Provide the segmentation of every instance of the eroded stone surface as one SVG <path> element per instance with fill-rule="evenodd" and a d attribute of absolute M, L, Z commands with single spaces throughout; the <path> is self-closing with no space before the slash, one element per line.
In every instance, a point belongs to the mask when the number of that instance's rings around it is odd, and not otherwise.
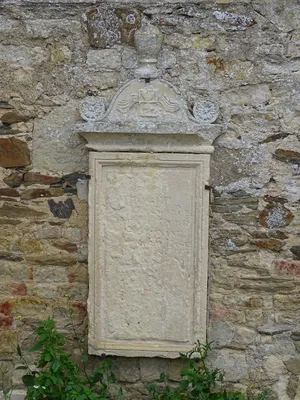
<path fill-rule="evenodd" d="M 114 153 L 109 154 L 91 153 L 91 165 L 95 165 L 95 169 L 90 172 L 93 176 L 91 199 L 98 199 L 95 203 L 91 202 L 90 221 L 97 221 L 96 234 L 94 222 L 90 224 L 93 245 L 90 249 L 91 282 L 99 282 L 90 293 L 90 320 L 94 321 L 90 329 L 90 351 L 96 354 L 104 353 L 131 356 L 137 355 L 151 356 L 178 357 L 178 351 L 188 350 L 198 336 L 203 338 L 205 330 L 206 254 L 204 244 L 206 240 L 205 225 L 200 226 L 199 222 L 206 217 L 193 207 L 193 199 L 197 197 L 204 211 L 207 198 L 203 185 L 200 193 L 195 192 L 195 184 L 200 185 L 207 173 L 207 156 L 174 154 L 146 155 Z M 193 299 L 195 287 L 201 294 L 194 303 Z M 198 255 L 200 261 L 194 264 L 194 252 Z M 200 253 L 197 236 L 203 245 Z M 99 314 L 105 319 L 106 323 L 102 324 Z M 196 237 L 190 232 L 198 232 Z M 102 255 L 106 254 L 105 263 Z M 170 162 L 174 167 L 168 168 Z M 178 318 L 182 322 L 179 327 Z"/>

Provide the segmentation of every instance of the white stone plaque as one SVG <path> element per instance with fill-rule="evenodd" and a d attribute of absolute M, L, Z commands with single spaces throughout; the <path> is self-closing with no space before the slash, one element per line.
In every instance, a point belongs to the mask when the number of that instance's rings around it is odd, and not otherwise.
<path fill-rule="evenodd" d="M 205 341 L 206 329 L 207 267 L 208 192 L 205 188 L 209 172 L 209 154 L 96 153 L 91 151 L 90 158 L 91 181 L 90 186 L 90 246 L 89 262 L 90 274 L 89 309 L 89 353 L 100 355 L 103 353 L 112 355 L 129 356 L 163 357 L 174 358 L 179 356 L 179 352 L 190 350 L 196 340 Z"/>

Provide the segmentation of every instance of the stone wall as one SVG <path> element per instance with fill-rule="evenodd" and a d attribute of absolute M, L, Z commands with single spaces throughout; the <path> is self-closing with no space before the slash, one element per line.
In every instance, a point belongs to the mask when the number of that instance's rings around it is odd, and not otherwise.
<path fill-rule="evenodd" d="M 79 118 L 77 107 L 86 94 L 103 96 L 107 105 L 120 84 L 132 77 L 137 60 L 132 40 L 134 31 L 146 17 L 164 33 L 163 49 L 159 61 L 163 76 L 180 90 L 191 108 L 196 99 L 211 99 L 219 104 L 225 132 L 216 142 L 212 165 L 209 303 L 209 339 L 216 341 L 213 359 L 217 366 L 225 369 L 227 382 L 243 389 L 271 387 L 273 399 L 287 400 L 300 398 L 300 252 L 299 233 L 300 203 L 300 147 L 298 138 L 300 123 L 300 6 L 298 0 L 233 0 L 166 2 L 142 1 L 138 3 L 109 1 L 98 3 L 93 0 L 3 0 L 0 6 L 0 176 L 0 272 L 0 353 L 1 365 L 12 371 L 16 360 L 14 345 L 18 340 L 25 348 L 32 344 L 31 332 L 40 320 L 53 314 L 59 327 L 71 335 L 65 327 L 69 304 L 74 305 L 79 332 L 86 332 L 87 264 L 87 154 L 83 140 L 73 133 L 74 124 Z M 170 380 L 178 380 L 179 360 L 119 358 L 117 362 L 117 376 L 132 397 L 139 398 L 145 393 L 143 382 L 158 378 L 161 370 L 165 370 Z M 19 371 L 12 372 L 13 386 L 21 387 Z"/>

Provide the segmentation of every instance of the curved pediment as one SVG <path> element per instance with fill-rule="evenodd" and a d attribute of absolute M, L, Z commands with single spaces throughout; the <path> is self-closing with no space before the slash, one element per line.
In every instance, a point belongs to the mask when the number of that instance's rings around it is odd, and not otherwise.
<path fill-rule="evenodd" d="M 79 111 L 84 122 L 78 124 L 76 130 L 89 141 L 89 133 L 93 133 L 93 139 L 97 133 L 131 134 L 176 135 L 195 135 L 198 142 L 210 144 L 221 134 L 221 125 L 216 123 L 219 116 L 219 108 L 215 103 L 209 100 L 200 100 L 195 102 L 192 113 L 189 109 L 185 100 L 169 82 L 159 78 L 161 72 L 156 68 L 157 55 L 160 50 L 162 39 L 162 35 L 158 29 L 149 24 L 144 24 L 141 29 L 135 33 L 135 42 L 139 58 L 139 65 L 135 72 L 137 78 L 125 83 L 117 92 L 106 111 L 103 98 L 94 96 L 87 97 L 82 103 Z"/>

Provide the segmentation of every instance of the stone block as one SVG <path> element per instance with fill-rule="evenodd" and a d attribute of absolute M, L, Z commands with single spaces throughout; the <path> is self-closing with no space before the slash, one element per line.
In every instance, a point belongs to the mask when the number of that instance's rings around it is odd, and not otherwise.
<path fill-rule="evenodd" d="M 246 327 L 238 327 L 235 335 L 232 342 L 232 346 L 236 348 L 243 349 L 248 348 L 246 347 L 253 343 L 257 335 L 256 331 L 254 329 L 250 329 Z"/>
<path fill-rule="evenodd" d="M 24 185 L 26 186 L 35 185 L 33 184 L 49 185 L 60 182 L 62 177 L 45 175 L 34 172 L 28 172 L 24 174 Z"/>
<path fill-rule="evenodd" d="M 87 29 L 89 41 L 92 47 L 105 48 L 113 46 L 115 44 L 121 43 L 129 45 L 133 45 L 134 41 L 134 32 L 141 27 L 141 12 L 138 10 L 125 7 L 117 7 L 114 9 L 108 6 L 99 6 L 101 7 L 91 9 L 84 14 L 84 19 Z"/>
<path fill-rule="evenodd" d="M 300 259 L 300 246 L 298 245 L 294 246 L 293 245 L 290 249 L 291 253 L 292 252 L 294 256 L 294 258 L 299 259 Z"/>
<path fill-rule="evenodd" d="M 7 184 L 5 185 L 7 185 L 13 188 L 17 187 L 21 185 L 23 181 L 23 174 L 16 172 L 14 172 L 2 180 Z"/>
<path fill-rule="evenodd" d="M 12 188 L 0 188 L 0 199 L 4 199 L 8 197 L 18 197 L 20 196 L 18 191 Z"/>
<path fill-rule="evenodd" d="M 285 363 L 279 358 L 275 355 L 270 355 L 264 363 L 264 369 L 266 374 L 269 379 L 276 380 L 282 375 L 287 373 L 286 372 Z"/>
<path fill-rule="evenodd" d="M 47 213 L 37 210 L 34 209 L 30 207 L 27 207 L 23 205 L 18 205 L 6 203 L 4 203 L 0 209 L 0 217 L 6 217 L 11 219 L 20 218 L 38 219 L 39 218 L 46 217 Z"/>
<path fill-rule="evenodd" d="M 166 373 L 168 366 L 168 360 L 161 359 L 157 358 L 140 358 L 140 372 L 141 380 L 144 382 L 151 382 L 156 381 L 160 379 L 160 375 L 163 371 L 166 375 Z"/>
<path fill-rule="evenodd" d="M 18 239 L 14 246 L 14 249 L 23 253 L 37 253 L 41 252 L 42 248 L 41 244 L 37 240 L 29 238 L 23 237 L 22 237 Z"/>
<path fill-rule="evenodd" d="M 188 361 L 180 358 L 172 360 L 169 361 L 168 369 L 168 372 L 167 376 L 169 380 L 177 382 L 181 380 L 182 379 L 181 372 L 184 369 L 188 366 Z"/>
<path fill-rule="evenodd" d="M 15 353 L 15 343 L 17 342 L 18 338 L 18 333 L 16 330 L 12 329 L 1 329 L 0 351 L 0 353 Z"/>
<path fill-rule="evenodd" d="M 119 357 L 118 362 L 116 365 L 116 374 L 118 378 L 119 381 L 124 382 L 128 382 L 132 383 L 136 382 L 140 379 L 140 375 L 139 360 L 135 359 L 120 358 Z"/>
<path fill-rule="evenodd" d="M 71 284 L 69 283 L 66 285 L 61 285 L 57 288 L 57 292 L 58 296 L 62 297 L 66 297 L 67 296 L 73 299 L 71 300 L 75 302 L 85 303 L 88 296 L 88 286 L 87 284 L 79 283 L 75 283 Z"/>
<path fill-rule="evenodd" d="M 13 45 L 6 45 L 0 44 L 0 61 L 11 65 L 18 68 L 22 67 L 24 68 L 33 67 L 38 65 L 47 60 L 47 51 L 41 47 L 28 47 L 23 45 L 19 46 Z"/>
<path fill-rule="evenodd" d="M 260 224 L 267 228 L 271 229 L 275 229 L 280 228 L 287 226 L 293 221 L 294 217 L 290 210 L 283 206 L 279 204 L 270 204 L 259 214 L 259 218 Z"/>
<path fill-rule="evenodd" d="M 47 302 L 39 298 L 28 296 L 20 296 L 9 300 L 10 305 L 13 313 L 18 316 L 19 315 L 21 316 L 32 317 L 40 321 L 46 318 L 49 314 L 49 306 Z"/>
<path fill-rule="evenodd" d="M 231 343 L 235 335 L 236 331 L 234 327 L 224 322 L 218 321 L 213 321 L 209 336 L 209 341 L 213 341 L 216 346 L 221 347 L 229 346 Z"/>
<path fill-rule="evenodd" d="M 35 188 L 37 189 L 29 189 L 22 191 L 21 195 L 21 199 L 24 200 L 30 200 L 38 198 L 42 198 L 57 197 L 64 195 L 64 191 L 63 188 L 57 188 L 41 189 Z"/>
<path fill-rule="evenodd" d="M 65 266 L 76 264 L 78 258 L 74 255 L 58 254 L 52 255 L 54 254 L 42 254 L 40 255 L 28 255 L 26 258 L 29 263 L 33 264 L 44 265 Z"/>
<path fill-rule="evenodd" d="M 81 34 L 81 25 L 79 21 L 60 18 L 58 19 L 48 19 L 32 18 L 24 21 L 25 23 L 26 34 L 29 38 L 34 39 L 47 39 L 51 37 L 58 38 L 64 38 L 69 37 L 73 38 L 77 36 L 78 38 Z"/>
<path fill-rule="evenodd" d="M 287 275 L 292 275 L 290 276 L 297 275 L 295 276 L 300 275 L 300 262 L 298 261 L 297 261 L 282 260 L 277 262 L 276 267 L 280 274 L 281 273 Z"/>
<path fill-rule="evenodd" d="M 300 359 L 291 359 L 284 362 L 284 363 L 288 371 L 296 375 L 299 375 L 300 373 Z"/>
<path fill-rule="evenodd" d="M 57 249 L 63 250 L 69 253 L 76 253 L 78 250 L 78 245 L 74 243 L 65 241 L 57 241 L 53 243 L 52 243 L 54 247 L 59 248 Z"/>
<path fill-rule="evenodd" d="M 275 239 L 266 239 L 264 240 L 258 240 L 254 242 L 253 242 L 256 246 L 278 252 L 281 250 L 285 243 Z"/>
<path fill-rule="evenodd" d="M 59 226 L 53 226 L 49 224 L 46 223 L 42 225 L 42 226 L 34 228 L 33 233 L 36 239 L 57 239 L 61 237 L 62 235 L 62 228 Z"/>
<path fill-rule="evenodd" d="M 87 55 L 87 63 L 88 67 L 92 69 L 97 71 L 106 70 L 116 70 L 120 69 L 121 65 L 121 56 L 119 52 L 115 49 L 105 49 L 101 50 L 90 50 Z"/>
<path fill-rule="evenodd" d="M 44 266 L 40 265 L 40 266 L 34 268 L 34 279 L 37 284 L 47 284 L 53 283 L 54 285 L 58 283 L 64 284 L 64 283 L 68 282 L 67 269 L 64 267 L 52 266 L 48 265 Z"/>
<path fill-rule="evenodd" d="M 22 253 L 15 252 L 1 251 L 0 252 L 0 260 L 15 261 L 23 261 L 24 257 L 23 257 Z"/>
<path fill-rule="evenodd" d="M 213 367 L 221 369 L 225 372 L 225 381 L 234 382 L 238 382 L 244 379 L 248 379 L 248 371 L 245 352 L 237 351 L 226 349 L 221 349 L 217 351 L 213 350 L 211 353 L 209 358 Z"/>
<path fill-rule="evenodd" d="M 275 277 L 259 277 L 257 278 L 244 278 L 239 282 L 237 282 L 237 287 L 244 290 L 252 290 L 270 292 L 289 292 L 296 288 L 293 279 L 288 278 L 284 279 Z"/>
<path fill-rule="evenodd" d="M 111 47 L 113 45 L 119 43 L 121 38 L 120 25 L 121 22 L 119 17 L 116 14 L 114 9 L 108 9 L 104 8 L 93 8 L 87 11 L 84 16 L 84 23 L 86 24 L 88 35 L 90 45 L 94 47 L 101 48 Z"/>
<path fill-rule="evenodd" d="M 49 200 L 48 202 L 50 210 L 55 217 L 60 218 L 70 218 L 72 214 L 72 211 L 75 210 L 74 204 L 72 200 L 73 199 L 68 198 L 68 199 L 64 201 L 60 201 L 56 203 L 54 200 Z"/>
<path fill-rule="evenodd" d="M 27 287 L 25 283 L 23 282 L 12 282 L 10 285 L 10 290 L 12 295 L 17 296 L 25 296 L 27 293 Z"/>
<path fill-rule="evenodd" d="M 77 101 L 70 100 L 65 106 L 57 107 L 43 118 L 35 120 L 33 136 L 33 165 L 36 170 L 48 174 L 52 173 L 54 174 L 69 173 L 74 171 L 78 171 L 78 167 L 83 170 L 87 169 L 87 152 L 84 145 L 84 141 L 77 135 L 73 133 L 73 129 L 78 117 L 77 114 Z"/>
<path fill-rule="evenodd" d="M 82 265 L 77 266 L 73 266 L 69 267 L 67 273 L 68 281 L 71 283 L 77 282 L 78 283 L 83 283 L 87 284 L 88 282 L 88 274 L 87 267 L 81 264 Z M 88 261 L 86 260 L 85 260 L 86 262 Z"/>
<path fill-rule="evenodd" d="M 17 167 L 21 167 L 29 165 L 31 161 L 30 158 L 30 153 L 27 144 L 21 140 L 14 138 L 0 138 L 0 166 L 7 168 Z"/>

